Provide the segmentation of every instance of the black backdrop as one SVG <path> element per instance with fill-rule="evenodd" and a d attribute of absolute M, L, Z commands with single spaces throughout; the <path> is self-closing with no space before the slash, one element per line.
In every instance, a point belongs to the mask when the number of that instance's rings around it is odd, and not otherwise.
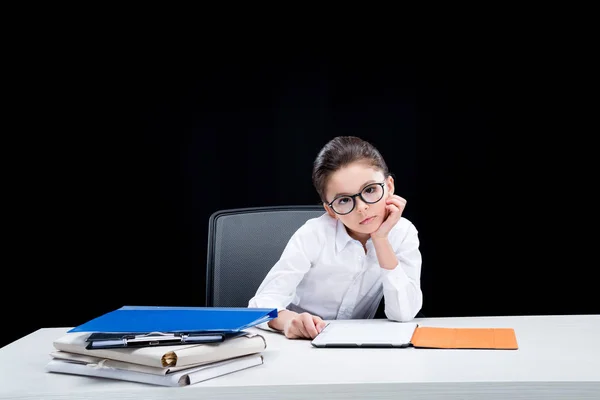
<path fill-rule="evenodd" d="M 591 69 L 584 55 L 556 52 L 555 47 L 476 47 L 461 51 L 454 47 L 409 58 L 392 52 L 307 53 L 255 52 L 239 48 L 220 52 L 122 45 L 73 55 L 71 49 L 43 48 L 48 61 L 41 67 L 28 64 L 8 111 L 21 122 L 14 130 L 16 145 L 8 148 L 15 161 L 7 168 L 12 215 L 18 219 L 6 244 L 18 254 L 5 260 L 3 300 L 5 321 L 15 321 L 10 330 L 3 330 L 2 345 L 41 327 L 73 326 L 126 304 L 203 306 L 208 218 L 217 209 L 273 205 L 319 203 L 310 179 L 312 160 L 322 145 L 336 135 L 358 135 L 379 147 L 396 179 L 397 192 L 409 201 L 404 215 L 419 228 L 423 261 L 424 314 L 433 317 L 459 316 L 599 313 L 595 276 L 595 161 L 592 141 L 598 127 L 591 123 Z"/>

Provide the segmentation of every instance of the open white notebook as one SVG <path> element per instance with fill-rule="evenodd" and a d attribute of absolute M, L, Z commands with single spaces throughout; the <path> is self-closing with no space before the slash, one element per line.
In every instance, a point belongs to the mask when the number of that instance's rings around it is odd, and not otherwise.
<path fill-rule="evenodd" d="M 311 343 L 316 347 L 406 347 L 410 346 L 412 338 L 418 323 L 411 323 L 389 322 L 381 323 L 381 321 L 367 322 L 360 324 L 350 322 L 336 321 L 327 325 Z"/>
<path fill-rule="evenodd" d="M 414 322 L 397 322 L 386 320 L 350 321 L 336 320 L 329 323 L 311 343 L 317 348 L 336 347 L 384 347 L 403 348 L 407 347 L 422 348 L 453 349 L 492 349 L 515 350 L 519 348 L 514 328 L 506 327 L 464 327 L 460 328 L 428 326 L 421 326 Z"/>

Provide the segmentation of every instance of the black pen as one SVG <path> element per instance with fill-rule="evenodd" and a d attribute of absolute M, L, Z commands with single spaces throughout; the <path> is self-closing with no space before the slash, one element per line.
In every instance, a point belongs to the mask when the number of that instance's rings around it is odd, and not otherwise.
<path fill-rule="evenodd" d="M 219 342 L 223 340 L 223 335 L 219 334 L 202 334 L 196 335 L 153 332 L 148 334 L 136 335 L 126 335 L 119 339 L 92 341 L 90 348 L 126 347 L 138 347 L 162 345 L 173 345 L 188 344 L 210 342 Z"/>

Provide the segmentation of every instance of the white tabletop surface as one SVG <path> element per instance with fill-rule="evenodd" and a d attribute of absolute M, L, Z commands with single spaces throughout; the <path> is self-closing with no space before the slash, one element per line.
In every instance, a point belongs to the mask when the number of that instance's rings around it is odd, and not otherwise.
<path fill-rule="evenodd" d="M 168 388 L 136 383 L 45 372 L 53 340 L 65 334 L 69 328 L 45 328 L 34 332 L 0 349 L 0 399 L 191 399 L 351 399 L 355 398 L 426 399 L 600 399 L 600 315 L 570 315 L 566 316 L 532 316 L 420 319 L 414 320 L 423 326 L 458 327 L 514 327 L 519 346 L 519 350 L 456 350 L 403 348 L 393 349 L 316 349 L 306 340 L 289 340 L 277 333 L 253 329 L 265 336 L 267 343 L 263 365 L 186 387 Z M 392 323 L 385 320 L 375 320 L 370 323 Z"/>

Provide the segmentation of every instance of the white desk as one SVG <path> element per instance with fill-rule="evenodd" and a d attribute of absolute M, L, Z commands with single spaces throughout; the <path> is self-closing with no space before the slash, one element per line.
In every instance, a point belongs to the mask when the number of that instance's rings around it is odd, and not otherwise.
<path fill-rule="evenodd" d="M 309 341 L 289 340 L 276 333 L 261 331 L 267 341 L 263 365 L 187 387 L 170 388 L 96 378 L 46 373 L 44 368 L 53 349 L 52 341 L 65 333 L 69 328 L 45 328 L 32 333 L 0 349 L 0 399 L 7 399 L 168 399 L 312 399 L 352 399 L 356 398 L 423 399 L 567 399 L 571 400 L 600 399 L 600 315 L 548 316 L 424 319 L 416 320 L 424 326 L 469 327 L 511 327 L 515 329 L 520 350 L 465 350 L 399 349 L 318 349 L 311 346 Z"/>

